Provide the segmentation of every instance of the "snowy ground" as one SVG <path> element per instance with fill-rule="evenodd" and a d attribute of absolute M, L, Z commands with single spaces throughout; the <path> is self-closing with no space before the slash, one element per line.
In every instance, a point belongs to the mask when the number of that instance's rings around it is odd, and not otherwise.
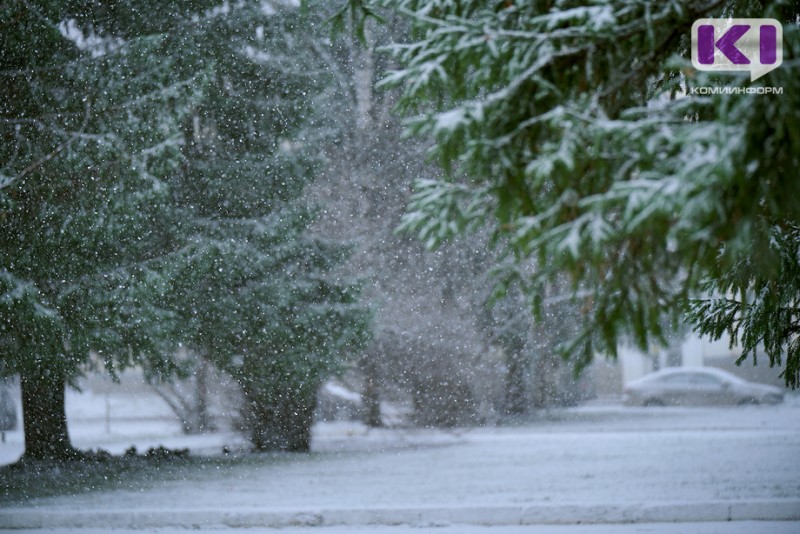
<path fill-rule="evenodd" d="M 734 408 L 635 409 L 618 406 L 590 406 L 550 413 L 525 426 L 447 431 L 423 430 L 371 430 L 349 423 L 319 425 L 315 430 L 314 453 L 307 455 L 264 455 L 220 467 L 172 473 L 167 478 L 145 479 L 107 491 L 33 500 L 0 511 L 0 528 L 95 529 L 121 528 L 168 534 L 187 528 L 215 529 L 208 532 L 225 532 L 238 527 L 283 527 L 282 532 L 332 534 L 346 531 L 392 533 L 431 528 L 439 532 L 483 532 L 490 526 L 509 532 L 800 532 L 800 398 L 791 395 L 783 405 Z M 199 454 L 217 455 L 224 444 L 236 448 L 243 443 L 227 433 L 190 439 L 177 434 L 177 425 L 165 418 L 153 420 L 99 421 L 89 415 L 74 418 L 71 430 L 77 445 L 120 452 L 134 443 L 140 450 L 151 446 L 190 447 Z M 13 461 L 21 451 L 21 435 L 13 432 L 0 448 L 0 461 Z M 90 406 L 103 406 L 94 399 Z"/>

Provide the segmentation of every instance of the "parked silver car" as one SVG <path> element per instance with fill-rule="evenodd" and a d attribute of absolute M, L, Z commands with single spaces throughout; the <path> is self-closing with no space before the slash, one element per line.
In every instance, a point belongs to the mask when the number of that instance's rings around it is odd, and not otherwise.
<path fill-rule="evenodd" d="M 697 367 L 699 368 L 667 368 L 630 382 L 624 388 L 625 404 L 636 406 L 752 404 L 773 404 L 783 402 L 783 391 L 777 387 L 749 382 L 727 372 L 713 368 Z"/>

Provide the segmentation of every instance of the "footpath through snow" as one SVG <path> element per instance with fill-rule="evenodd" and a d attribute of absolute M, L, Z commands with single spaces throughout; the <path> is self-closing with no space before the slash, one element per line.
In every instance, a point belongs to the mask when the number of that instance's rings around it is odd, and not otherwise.
<path fill-rule="evenodd" d="M 462 525 L 519 525 L 595 523 L 736 521 L 800 521 L 800 401 L 791 395 L 784 405 L 733 408 L 633 409 L 614 406 L 581 408 L 556 412 L 524 426 L 446 431 L 426 430 L 368 430 L 354 423 L 317 425 L 312 455 L 273 454 L 257 457 L 219 469 L 188 470 L 166 478 L 140 481 L 135 486 L 29 501 L 0 510 L 0 528 L 191 528 L 401 525 L 410 526 Z M 174 435 L 159 441 L 170 447 L 190 446 L 200 453 L 218 452 L 222 445 L 240 445 L 233 436 L 215 435 L 191 442 Z M 141 448 L 160 443 L 153 434 L 138 438 L 122 436 L 116 444 L 109 439 L 102 446 L 120 451 L 134 443 Z M 13 439 L 2 447 L 7 458 L 19 444 Z M 84 437 L 74 441 L 88 447 Z"/>

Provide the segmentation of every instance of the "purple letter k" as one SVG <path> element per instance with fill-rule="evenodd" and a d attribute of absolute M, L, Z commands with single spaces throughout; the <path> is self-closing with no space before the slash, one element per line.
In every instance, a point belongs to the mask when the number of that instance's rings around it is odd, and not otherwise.
<path fill-rule="evenodd" d="M 701 64 L 714 64 L 714 50 L 717 48 L 734 64 L 750 64 L 750 60 L 734 45 L 750 28 L 750 25 L 734 25 L 727 31 L 715 43 L 714 38 L 714 27 L 711 25 L 700 25 L 698 28 L 698 62 Z"/>

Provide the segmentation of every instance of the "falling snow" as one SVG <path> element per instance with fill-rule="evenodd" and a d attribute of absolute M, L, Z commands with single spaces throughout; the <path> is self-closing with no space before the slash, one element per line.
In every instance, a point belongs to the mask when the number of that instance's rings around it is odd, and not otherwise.
<path fill-rule="evenodd" d="M 721 367 L 747 380 L 784 387 L 800 385 L 798 302 L 800 273 L 799 158 L 797 64 L 788 61 L 761 79 L 777 90 L 746 90 L 747 78 L 693 71 L 687 53 L 689 29 L 695 17 L 737 14 L 741 3 L 595 1 L 497 4 L 452 0 L 299 1 L 147 0 L 114 3 L 11 0 L 0 7 L 4 27 L 0 55 L 0 483 L 0 527 L 89 533 L 115 529 L 163 532 L 268 527 L 325 532 L 431 528 L 462 532 L 543 527 L 614 524 L 649 523 L 666 532 L 699 531 L 717 521 L 743 531 L 795 528 L 800 518 L 798 396 L 790 390 L 773 392 L 776 406 L 717 406 L 725 385 L 692 384 L 646 404 L 700 404 L 696 407 L 627 408 L 625 384 L 667 366 Z M 786 58 L 800 55 L 797 6 L 775 3 L 769 14 L 782 21 Z"/>

